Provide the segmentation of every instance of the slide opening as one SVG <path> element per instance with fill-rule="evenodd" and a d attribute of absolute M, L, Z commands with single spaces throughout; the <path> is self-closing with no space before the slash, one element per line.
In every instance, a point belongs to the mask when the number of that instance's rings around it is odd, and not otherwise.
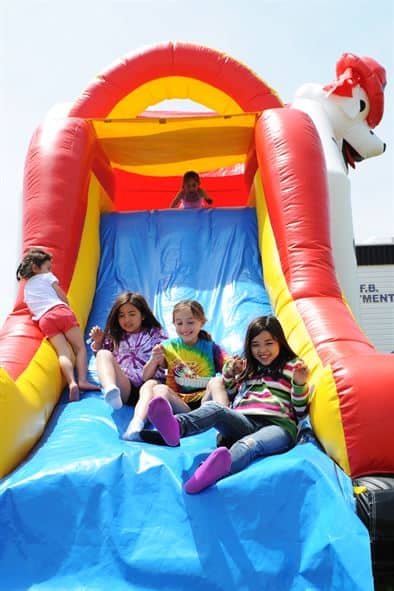
<path fill-rule="evenodd" d="M 173 195 L 181 188 L 183 174 L 188 170 L 194 170 L 201 175 L 202 186 L 214 200 L 215 207 L 228 206 L 242 206 L 248 203 L 251 186 L 246 171 L 254 151 L 254 129 L 259 112 L 232 115 L 202 114 L 190 116 L 184 114 L 164 113 L 159 116 L 146 116 L 134 118 L 96 119 L 91 120 L 100 145 L 115 173 L 115 210 L 125 211 L 167 208 Z"/>

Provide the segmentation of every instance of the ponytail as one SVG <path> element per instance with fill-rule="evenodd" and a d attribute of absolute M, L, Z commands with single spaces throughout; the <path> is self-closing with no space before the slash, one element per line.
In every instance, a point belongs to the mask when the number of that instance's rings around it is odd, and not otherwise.
<path fill-rule="evenodd" d="M 41 267 L 44 262 L 52 260 L 52 256 L 47 252 L 40 249 L 35 248 L 28 251 L 26 255 L 23 258 L 17 269 L 16 274 L 16 278 L 18 282 L 21 279 L 29 279 L 35 275 L 33 269 L 33 265 L 38 265 L 36 266 Z"/>
<path fill-rule="evenodd" d="M 199 338 L 206 341 L 212 341 L 212 337 L 210 333 L 203 329 L 201 329 L 198 334 L 198 338 Z"/>

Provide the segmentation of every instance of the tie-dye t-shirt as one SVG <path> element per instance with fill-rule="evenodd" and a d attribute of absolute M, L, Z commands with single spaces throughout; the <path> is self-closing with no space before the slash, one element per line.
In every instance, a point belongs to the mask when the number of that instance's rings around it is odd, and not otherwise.
<path fill-rule="evenodd" d="M 120 340 L 118 348 L 115 350 L 112 338 L 105 338 L 102 348 L 112 351 L 114 357 L 125 374 L 130 380 L 134 386 L 139 387 L 142 383 L 142 375 L 144 366 L 150 357 L 153 347 L 163 341 L 163 339 L 167 339 L 167 335 L 162 329 L 156 328 L 146 330 L 136 333 L 130 333 L 124 332 Z M 155 379 L 164 379 L 164 369 L 158 368 L 154 376 Z"/>
<path fill-rule="evenodd" d="M 226 355 L 220 346 L 211 341 L 200 339 L 193 345 L 186 345 L 181 338 L 168 339 L 162 343 L 168 368 L 168 372 L 166 380 L 166 384 L 182 398 L 187 403 L 199 400 L 204 395 L 206 387 L 210 378 L 221 372 Z"/>

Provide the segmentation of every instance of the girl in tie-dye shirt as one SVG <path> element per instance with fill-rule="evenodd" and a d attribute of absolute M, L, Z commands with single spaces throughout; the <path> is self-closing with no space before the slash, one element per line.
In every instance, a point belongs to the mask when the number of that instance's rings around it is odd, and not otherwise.
<path fill-rule="evenodd" d="M 125 403 L 133 406 L 137 404 L 140 389 L 144 381 L 144 367 L 152 352 L 153 347 L 168 337 L 151 311 L 144 297 L 140 294 L 129 292 L 123 292 L 115 301 L 109 314 L 104 331 L 95 325 L 91 330 L 92 348 L 96 353 L 97 373 L 104 390 L 104 400 L 115 409 L 119 408 Z M 152 377 L 159 381 L 164 379 L 164 370 L 159 367 Z"/>
<path fill-rule="evenodd" d="M 166 340 L 153 348 L 152 355 L 145 367 L 144 374 L 145 379 L 153 377 L 160 368 L 168 368 L 166 384 L 158 384 L 156 380 L 148 380 L 135 410 L 147 416 L 149 402 L 157 396 L 166 398 L 175 413 L 188 412 L 200 406 L 202 400 L 207 394 L 207 387 L 212 377 L 221 372 L 225 358 L 225 354 L 218 344 L 214 343 L 210 335 L 202 328 L 206 321 L 204 311 L 201 305 L 193 300 L 184 300 L 175 305 L 173 312 L 173 320 L 178 337 Z M 139 433 L 129 431 L 124 437 L 130 440 L 139 439 Z"/>

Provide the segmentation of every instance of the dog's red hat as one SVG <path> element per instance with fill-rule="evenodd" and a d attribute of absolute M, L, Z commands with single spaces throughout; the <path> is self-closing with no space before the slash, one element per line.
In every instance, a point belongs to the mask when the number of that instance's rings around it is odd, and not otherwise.
<path fill-rule="evenodd" d="M 337 62 L 336 67 L 336 74 L 339 78 L 349 67 L 360 76 L 360 84 L 368 96 L 370 104 L 370 108 L 367 120 L 368 124 L 372 128 L 376 127 L 382 119 L 384 107 L 384 89 L 386 85 L 386 71 L 382 66 L 370 57 L 359 57 L 350 53 L 344 53 Z"/>

